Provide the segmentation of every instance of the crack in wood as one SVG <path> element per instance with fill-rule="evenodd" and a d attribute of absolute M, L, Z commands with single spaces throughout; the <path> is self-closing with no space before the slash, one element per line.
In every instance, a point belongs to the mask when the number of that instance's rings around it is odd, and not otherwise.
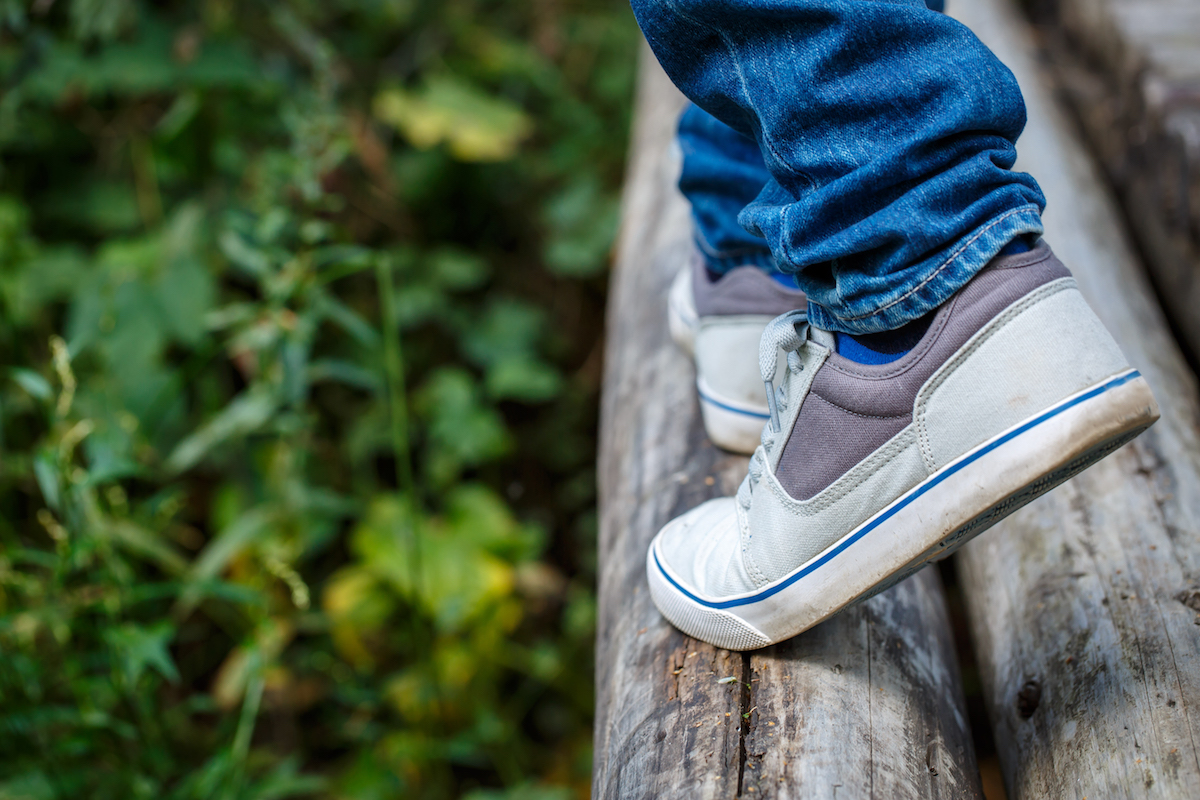
<path fill-rule="evenodd" d="M 751 666 L 751 658 L 748 652 L 741 653 L 742 661 L 741 682 L 742 686 L 739 710 L 739 758 L 737 792 L 738 797 L 742 796 L 747 756 L 747 739 L 750 723 L 750 713 L 752 709 Z"/>

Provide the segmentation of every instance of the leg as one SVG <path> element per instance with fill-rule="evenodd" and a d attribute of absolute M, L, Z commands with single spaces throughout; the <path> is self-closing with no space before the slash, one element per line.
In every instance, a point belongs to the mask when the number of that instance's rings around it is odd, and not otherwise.
<path fill-rule="evenodd" d="M 678 186 L 691 203 L 696 252 L 689 252 L 668 296 L 668 320 L 673 339 L 695 359 L 697 386 L 704 425 L 709 438 L 721 448 L 749 454 L 756 448 L 768 411 L 757 366 L 757 350 L 763 329 L 775 316 L 805 306 L 805 296 L 796 289 L 790 275 L 779 272 L 765 240 L 740 226 L 737 214 L 756 197 L 770 178 L 755 142 L 731 129 L 694 105 L 680 117 L 678 140 L 684 159 Z"/>
<path fill-rule="evenodd" d="M 738 221 L 739 213 L 753 202 L 771 178 L 756 142 L 732 129 L 695 105 L 690 105 L 679 119 L 678 140 L 683 156 L 679 187 L 691 205 L 696 245 L 711 272 L 722 275 L 739 266 L 752 265 L 770 272 L 779 271 L 765 239 L 748 231 Z"/>
<path fill-rule="evenodd" d="M 772 177 L 754 140 L 739 133 L 693 104 L 689 104 L 679 120 L 678 140 L 682 153 L 682 166 L 679 187 L 692 209 L 696 245 L 709 271 L 721 276 L 738 266 L 753 265 L 772 273 L 779 271 L 765 239 L 748 231 L 738 220 L 740 213 L 756 199 Z M 944 10 L 943 0 L 925 0 L 927 7 L 939 12 Z"/>
<path fill-rule="evenodd" d="M 1042 194 L 1031 177 L 1012 171 L 1016 139 L 1024 125 L 1024 105 L 1012 74 L 962 25 L 928 9 L 918 0 L 890 2 L 883 0 L 634 0 L 633 7 L 654 51 L 673 81 L 699 106 L 736 131 L 757 141 L 771 180 L 739 217 L 749 230 L 764 237 L 781 269 L 797 272 L 797 282 L 808 295 L 813 322 L 823 328 L 856 334 L 894 329 L 931 311 L 964 285 L 1014 237 L 1041 232 Z"/>

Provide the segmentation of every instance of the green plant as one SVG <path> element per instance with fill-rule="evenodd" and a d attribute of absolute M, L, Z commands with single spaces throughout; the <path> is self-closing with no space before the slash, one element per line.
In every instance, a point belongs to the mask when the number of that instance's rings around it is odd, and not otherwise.
<path fill-rule="evenodd" d="M 0 798 L 561 797 L 586 794 L 590 754 L 594 433 L 605 266 L 614 226 L 637 38 L 623 4 L 425 2 L 138 3 L 122 0 L 0 4 L 0 439 Z"/>

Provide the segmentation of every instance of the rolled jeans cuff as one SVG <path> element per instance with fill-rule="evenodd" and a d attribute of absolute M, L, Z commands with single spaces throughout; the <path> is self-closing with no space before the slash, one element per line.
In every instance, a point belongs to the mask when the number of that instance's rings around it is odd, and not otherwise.
<path fill-rule="evenodd" d="M 895 281 L 900 275 L 893 275 L 887 290 L 874 293 L 859 293 L 852 303 L 840 303 L 838 313 L 814 301 L 810 293 L 808 309 L 809 320 L 818 328 L 852 334 L 866 334 L 897 329 L 928 314 L 946 302 L 1000 253 L 1007 244 L 1019 236 L 1044 232 L 1038 205 L 1028 204 L 1011 210 L 987 222 L 945 251 L 905 269 L 902 281 Z"/>

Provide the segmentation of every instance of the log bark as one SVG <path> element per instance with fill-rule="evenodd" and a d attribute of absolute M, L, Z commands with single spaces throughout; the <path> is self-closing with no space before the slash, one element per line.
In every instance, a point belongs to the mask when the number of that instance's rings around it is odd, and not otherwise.
<path fill-rule="evenodd" d="M 1010 798 L 1200 798 L 1200 526 L 1200 417 L 1196 383 L 1172 337 L 1122 225 L 1115 201 L 1067 120 L 1055 105 L 1028 28 L 1008 0 L 973 0 L 951 4 L 950 10 L 976 32 L 1015 73 L 1025 93 L 1030 122 L 1020 141 L 1018 167 L 1036 176 L 1047 195 L 1046 238 L 1075 275 L 1082 290 L 1132 362 L 1150 381 L 1162 409 L 1162 419 L 1140 438 L 963 548 L 958 564 L 990 714 Z"/>
<path fill-rule="evenodd" d="M 1120 190 L 1120 200 L 1167 313 L 1195 360 L 1200 358 L 1200 3 L 1188 0 L 1057 0 L 1045 29 L 1054 45 L 1046 50 L 1053 58 L 1056 74 L 1087 139 L 1109 177 Z"/>
<path fill-rule="evenodd" d="M 747 460 L 719 452 L 705 439 L 696 398 L 692 365 L 668 338 L 665 310 L 667 287 L 689 251 L 690 224 L 686 205 L 674 187 L 679 162 L 671 147 L 682 100 L 650 56 L 644 56 L 610 307 L 600 436 L 600 560 L 593 796 L 597 798 L 839 798 L 980 797 L 980 786 L 942 590 L 936 570 L 927 570 L 789 642 L 746 655 L 719 650 L 682 635 L 661 618 L 649 597 L 644 562 L 650 538 L 671 518 L 713 496 L 733 493 L 745 472 Z"/>

